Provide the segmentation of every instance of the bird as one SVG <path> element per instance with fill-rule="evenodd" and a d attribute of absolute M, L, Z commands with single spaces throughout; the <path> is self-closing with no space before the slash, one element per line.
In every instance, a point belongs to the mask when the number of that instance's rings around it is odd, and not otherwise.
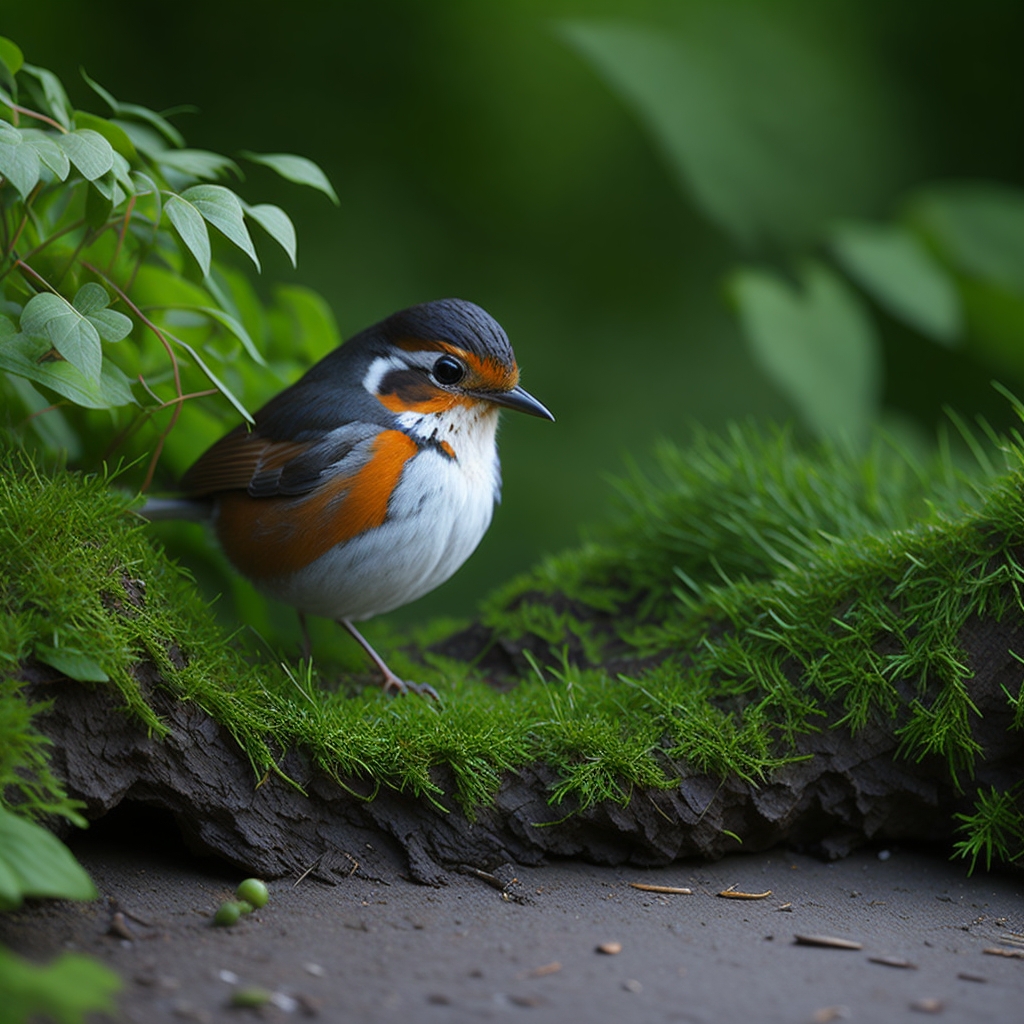
<path fill-rule="evenodd" d="M 551 411 L 519 385 L 520 370 L 506 332 L 483 308 L 463 299 L 441 299 L 401 310 L 345 341 L 255 413 L 252 424 L 240 424 L 206 450 L 179 480 L 179 498 L 150 498 L 140 512 L 146 518 L 208 520 L 228 561 L 263 593 L 297 608 L 308 655 L 307 615 L 333 618 L 355 638 L 380 672 L 385 694 L 417 693 L 437 700 L 433 687 L 400 679 L 353 625 L 411 602 L 448 580 L 474 551 L 488 528 L 502 491 L 496 435 L 500 410 L 507 409 L 554 421 Z"/>

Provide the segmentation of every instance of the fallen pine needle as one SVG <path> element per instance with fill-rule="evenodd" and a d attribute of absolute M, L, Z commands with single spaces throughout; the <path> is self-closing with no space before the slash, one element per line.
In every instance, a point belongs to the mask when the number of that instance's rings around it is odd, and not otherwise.
<path fill-rule="evenodd" d="M 764 899 L 772 895 L 772 890 L 767 890 L 761 893 L 749 893 L 736 890 L 734 885 L 716 894 L 720 897 L 736 899 L 757 900 Z"/>
<path fill-rule="evenodd" d="M 679 887 L 632 882 L 628 884 L 634 888 L 642 891 L 667 894 L 692 895 L 692 888 Z"/>
<path fill-rule="evenodd" d="M 903 958 L 891 956 L 873 956 L 868 958 L 869 962 L 896 968 L 911 969 L 917 969 L 917 965 Z"/>
<path fill-rule="evenodd" d="M 1007 949 L 996 947 L 987 947 L 982 950 L 984 954 L 1000 956 L 1008 958 L 1013 958 L 1024 959 L 1024 950 L 1020 949 Z"/>
<path fill-rule="evenodd" d="M 561 963 L 557 961 L 538 967 L 528 972 L 530 977 L 542 977 L 556 973 L 562 969 Z"/>
<path fill-rule="evenodd" d="M 837 937 L 814 935 L 802 935 L 798 934 L 793 936 L 796 944 L 828 948 L 859 950 L 863 948 L 862 943 Z"/>

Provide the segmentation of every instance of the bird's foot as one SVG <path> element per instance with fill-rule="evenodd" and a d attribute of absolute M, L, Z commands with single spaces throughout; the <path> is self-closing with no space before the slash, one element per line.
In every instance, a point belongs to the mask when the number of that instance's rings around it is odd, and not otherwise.
<path fill-rule="evenodd" d="M 430 685 L 403 680 L 389 670 L 385 673 L 381 684 L 384 693 L 396 696 L 404 695 L 409 692 L 440 702 L 440 697 L 436 690 Z"/>

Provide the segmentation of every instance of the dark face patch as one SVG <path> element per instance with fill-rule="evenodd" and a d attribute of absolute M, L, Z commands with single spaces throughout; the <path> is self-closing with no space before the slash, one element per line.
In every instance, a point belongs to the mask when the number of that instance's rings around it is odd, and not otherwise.
<path fill-rule="evenodd" d="M 462 396 L 438 387 L 430 381 L 425 370 L 416 368 L 390 370 L 384 375 L 378 387 L 377 395 L 382 404 L 391 411 L 397 413 L 408 411 L 425 413 L 442 412 L 461 402 L 467 401 Z"/>

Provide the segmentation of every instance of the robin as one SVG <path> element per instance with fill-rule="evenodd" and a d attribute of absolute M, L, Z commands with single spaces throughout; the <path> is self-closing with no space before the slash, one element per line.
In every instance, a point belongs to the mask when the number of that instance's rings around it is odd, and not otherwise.
<path fill-rule="evenodd" d="M 488 527 L 502 487 L 495 435 L 502 407 L 553 420 L 553 414 L 521 387 L 514 352 L 502 327 L 477 304 L 449 298 L 402 310 L 348 340 L 256 412 L 254 426 L 240 425 L 208 449 L 180 479 L 181 499 L 151 499 L 141 511 L 147 519 L 182 518 L 211 521 L 220 544 L 233 566 L 263 592 L 298 609 L 308 654 L 307 614 L 336 619 L 358 641 L 381 672 L 384 692 L 401 694 L 410 690 L 437 699 L 434 688 L 399 679 L 352 624 L 410 603 L 450 578 L 477 546 Z"/>

